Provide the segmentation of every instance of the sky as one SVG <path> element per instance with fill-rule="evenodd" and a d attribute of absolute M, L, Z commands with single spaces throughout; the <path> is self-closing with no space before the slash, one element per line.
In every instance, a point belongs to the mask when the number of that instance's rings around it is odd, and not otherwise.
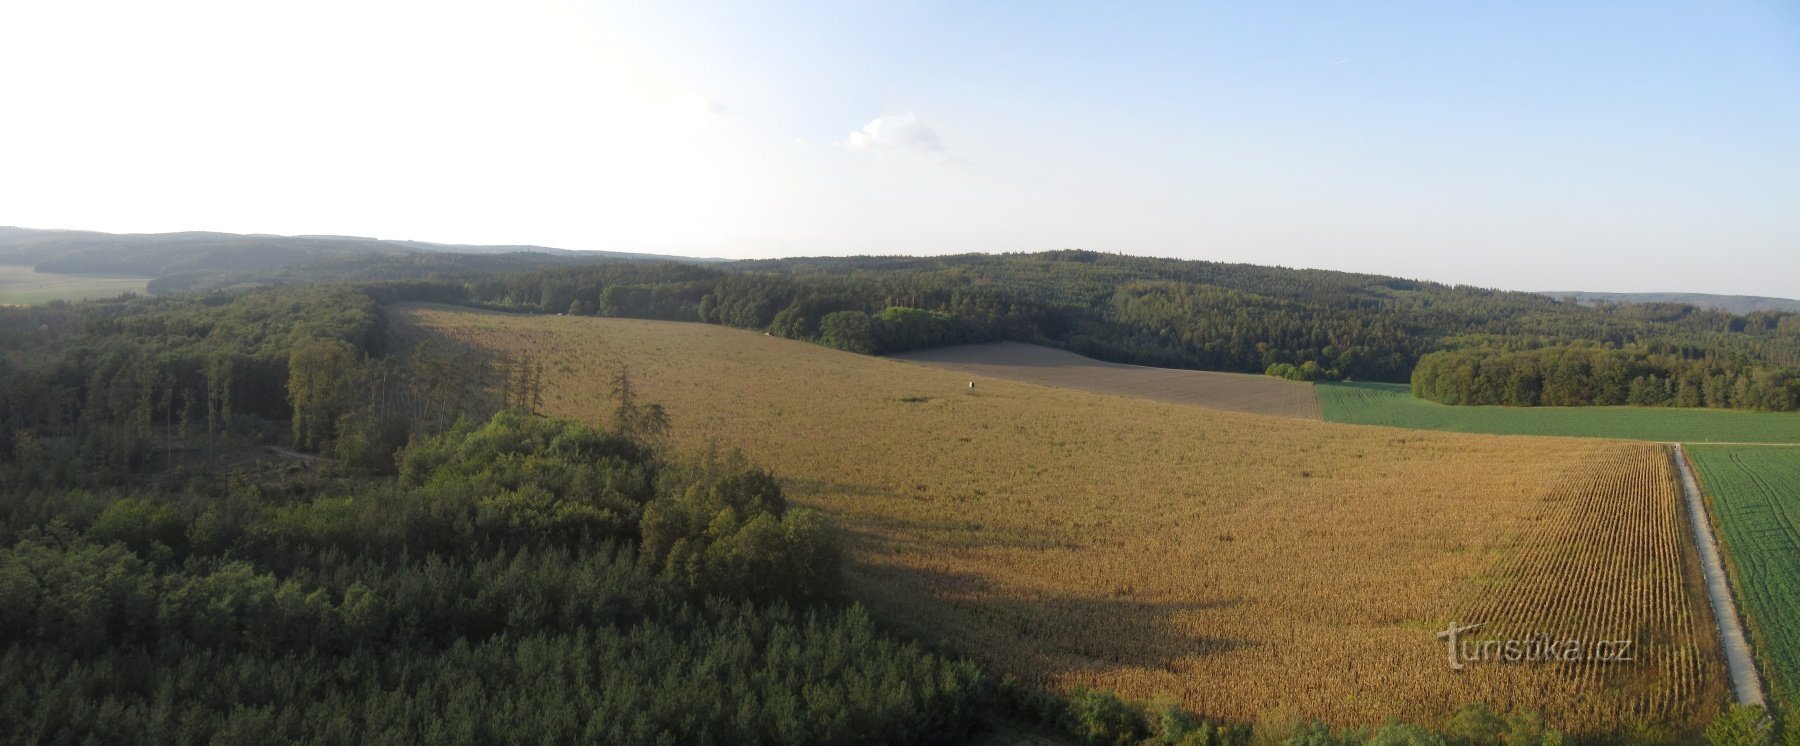
<path fill-rule="evenodd" d="M 461 243 L 523 244 L 720 257 L 1037 251 L 1061 248 L 1356 271 L 1510 289 L 1703 292 L 1800 297 L 1800 4 L 1789 2 L 1252 2 L 1106 3 L 553 1 L 66 2 L 0 1 L 0 225 L 133 232 L 190 230 L 367 236 Z"/>

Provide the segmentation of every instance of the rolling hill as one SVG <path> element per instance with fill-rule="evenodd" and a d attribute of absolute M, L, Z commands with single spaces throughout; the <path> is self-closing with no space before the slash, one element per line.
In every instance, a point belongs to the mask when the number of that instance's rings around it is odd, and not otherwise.
<path fill-rule="evenodd" d="M 273 270 L 321 260 L 378 255 L 401 255 L 427 253 L 477 254 L 526 254 L 617 260 L 687 260 L 681 257 L 613 252 L 582 252 L 529 245 L 507 246 L 458 245 L 345 236 L 288 236 L 202 232 L 143 234 L 118 234 L 73 230 L 44 230 L 0 226 L 0 264 L 29 265 L 42 272 L 68 274 L 105 274 L 156 277 L 182 273 L 223 273 Z"/>
<path fill-rule="evenodd" d="M 1205 715 L 1248 721 L 1277 706 L 1336 724 L 1374 724 L 1389 716 L 1438 723 L 1467 701 L 1539 710 L 1553 723 L 1586 734 L 1643 722 L 1691 733 L 1711 715 L 1723 686 L 1704 599 L 1693 584 L 1667 458 L 1659 446 L 1608 441 L 1481 436 L 1362 427 L 1213 410 L 1026 383 L 835 351 L 816 345 L 710 325 L 570 316 L 526 316 L 415 304 L 392 313 L 413 339 L 453 343 L 542 365 L 544 413 L 605 424 L 614 408 L 607 381 L 626 368 L 641 400 L 666 406 L 677 451 L 734 449 L 782 474 L 791 500 L 829 514 L 848 536 L 850 592 L 883 619 L 917 638 L 971 654 L 995 671 L 1056 689 L 1106 686 L 1134 698 L 1166 697 Z M 1453 672 L 1434 633 L 1454 621 L 1480 621 L 1513 633 L 1635 635 L 1647 665 L 1628 668 L 1581 665 L 1475 665 Z"/>

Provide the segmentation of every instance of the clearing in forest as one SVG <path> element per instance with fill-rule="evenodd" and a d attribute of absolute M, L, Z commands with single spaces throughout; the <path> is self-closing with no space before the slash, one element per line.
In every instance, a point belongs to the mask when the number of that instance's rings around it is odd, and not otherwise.
<path fill-rule="evenodd" d="M 1134 698 L 1168 697 L 1203 715 L 1249 722 L 1274 708 L 1343 725 L 1377 723 L 1391 716 L 1437 725 L 1467 702 L 1540 711 L 1553 724 L 1581 734 L 1647 721 L 1693 735 L 1724 701 L 1722 671 L 1664 451 L 1650 444 L 1385 430 L 1221 411 L 1199 418 L 1187 407 L 1000 379 L 927 367 L 717 326 L 588 317 L 524 316 L 414 305 L 393 313 L 415 331 L 542 363 L 544 413 L 601 423 L 611 421 L 610 380 L 627 365 L 640 399 L 666 406 L 678 450 L 734 446 L 781 477 L 793 501 L 827 512 L 846 536 L 849 591 L 885 622 L 926 643 L 944 643 L 995 670 L 1052 688 L 1106 686 Z M 1634 641 L 1632 661 L 1478 662 L 1455 672 L 1436 633 L 1454 623 L 1488 625 L 1472 635 L 1549 633 Z"/>
<path fill-rule="evenodd" d="M 1148 367 L 1099 361 L 1055 348 L 1011 342 L 1000 342 L 924 350 L 892 356 L 897 359 L 983 376 L 1231 411 L 1320 420 L 1318 401 L 1310 384 L 1257 375 Z"/>
<path fill-rule="evenodd" d="M 40 273 L 28 266 L 0 265 L 0 305 L 29 305 L 59 300 L 73 301 L 108 298 L 129 292 L 144 293 L 149 278 L 110 276 Z"/>

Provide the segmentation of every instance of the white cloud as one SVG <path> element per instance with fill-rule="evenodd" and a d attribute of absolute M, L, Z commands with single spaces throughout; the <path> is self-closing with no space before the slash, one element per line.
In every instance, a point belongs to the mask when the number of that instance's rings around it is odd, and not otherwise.
<path fill-rule="evenodd" d="M 886 115 L 871 121 L 860 129 L 851 133 L 838 145 L 846 150 L 876 154 L 899 154 L 941 159 L 948 157 L 937 134 L 931 127 L 920 121 L 915 113 L 907 112 L 899 115 Z"/>

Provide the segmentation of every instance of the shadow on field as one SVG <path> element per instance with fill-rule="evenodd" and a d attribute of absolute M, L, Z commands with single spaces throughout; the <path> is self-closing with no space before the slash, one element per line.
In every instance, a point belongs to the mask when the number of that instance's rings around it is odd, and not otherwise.
<path fill-rule="evenodd" d="M 1058 568 L 1093 546 L 1062 531 L 1019 528 L 987 517 L 998 506 L 972 501 L 965 510 L 945 512 L 941 505 L 909 516 L 906 503 L 957 499 L 897 492 L 888 487 L 833 480 L 787 480 L 783 485 L 792 496 L 833 495 L 826 505 L 851 556 L 844 569 L 852 597 L 867 604 L 880 620 L 919 641 L 994 665 L 1000 671 L 1042 683 L 1060 675 L 1104 672 L 1130 668 L 1178 673 L 1181 660 L 1228 653 L 1258 644 L 1245 639 L 1205 634 L 1209 613 L 1239 606 L 1241 599 L 1170 600 L 1145 596 L 1124 577 L 1114 587 L 1077 589 L 1072 579 L 1057 577 Z M 991 573 L 953 569 L 948 559 L 973 555 L 992 559 Z M 859 500 L 871 501 L 868 513 L 854 506 Z"/>
<path fill-rule="evenodd" d="M 1200 602 L 1176 602 L 1136 599 L 1124 587 L 1109 595 L 1006 589 L 979 574 L 878 562 L 855 562 L 846 568 L 853 591 L 881 618 L 924 642 L 933 642 L 1025 679 L 1042 680 L 1061 675 L 1129 668 L 1179 673 L 1181 660 L 1227 653 L 1255 645 L 1238 638 L 1191 633 L 1187 629 L 1204 622 L 1205 611 L 1231 608 L 1241 603 L 1235 599 Z"/>
<path fill-rule="evenodd" d="M 1146 369 L 1145 367 L 1104 361 L 1086 357 L 1063 349 L 1013 342 L 998 342 L 950 346 L 909 352 L 888 356 L 894 359 L 928 363 L 965 366 L 971 368 L 1093 369 L 1097 370 Z"/>

